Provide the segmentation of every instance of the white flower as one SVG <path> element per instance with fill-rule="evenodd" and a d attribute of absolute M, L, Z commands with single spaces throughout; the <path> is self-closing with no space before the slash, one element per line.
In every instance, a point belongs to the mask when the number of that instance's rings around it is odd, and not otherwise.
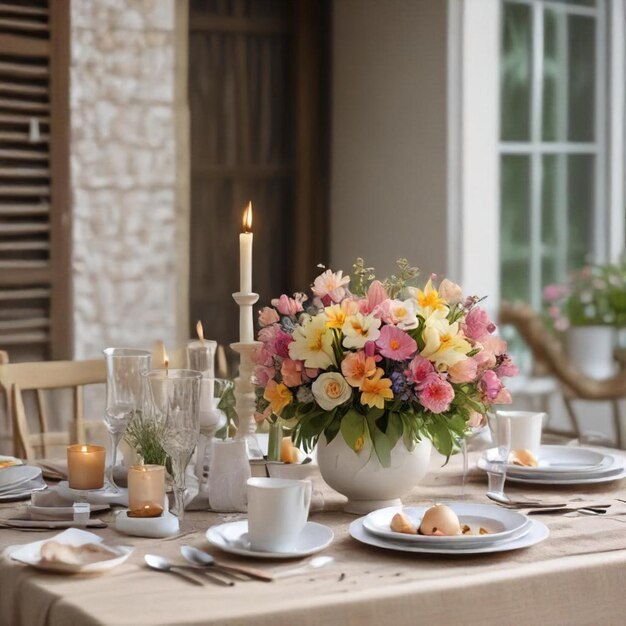
<path fill-rule="evenodd" d="M 317 403 L 322 409 L 331 410 L 350 399 L 353 391 L 343 376 L 336 372 L 322 373 L 312 384 L 312 391 Z"/>
<path fill-rule="evenodd" d="M 439 286 L 439 295 L 450 305 L 457 304 L 463 300 L 463 294 L 460 286 L 446 278 L 442 280 Z"/>
<path fill-rule="evenodd" d="M 369 341 L 376 341 L 380 335 L 381 320 L 371 315 L 365 315 L 358 313 L 348 317 L 344 323 L 342 330 L 344 336 L 343 343 L 344 347 L 360 349 L 364 347 L 365 343 Z"/>
<path fill-rule="evenodd" d="M 321 298 L 328 296 L 335 302 L 339 302 L 345 297 L 346 293 L 345 287 L 351 281 L 349 276 L 343 277 L 343 272 L 341 271 L 334 273 L 330 270 L 327 270 L 316 278 L 312 287 L 313 294 Z"/>
<path fill-rule="evenodd" d="M 326 325 L 327 317 L 323 314 L 319 314 L 313 317 L 305 317 L 302 324 L 297 325 L 293 333 L 294 341 L 289 344 L 289 355 L 292 359 L 304 361 L 305 367 L 325 369 L 334 363 L 334 355 L 332 347 L 333 336 L 331 331 Z"/>

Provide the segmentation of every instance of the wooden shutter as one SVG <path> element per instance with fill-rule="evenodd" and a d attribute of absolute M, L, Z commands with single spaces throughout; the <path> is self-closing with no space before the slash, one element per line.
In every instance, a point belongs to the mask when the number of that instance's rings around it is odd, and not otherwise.
<path fill-rule="evenodd" d="M 71 228 L 69 198 L 69 79 L 69 0 L 0 0 L 0 348 L 7 350 L 12 361 L 22 358 L 68 358 L 72 357 L 70 295 L 70 254 Z"/>

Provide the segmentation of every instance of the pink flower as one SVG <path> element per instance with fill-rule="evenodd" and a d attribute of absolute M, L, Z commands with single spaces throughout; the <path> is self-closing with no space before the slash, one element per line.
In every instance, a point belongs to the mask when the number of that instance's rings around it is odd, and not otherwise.
<path fill-rule="evenodd" d="M 568 295 L 569 291 L 567 286 L 555 284 L 551 284 L 546 286 L 543 291 L 543 296 L 545 300 L 549 302 L 553 302 L 564 298 Z"/>
<path fill-rule="evenodd" d="M 280 318 L 279 318 L 278 314 L 274 308 L 268 307 L 263 307 L 258 314 L 259 323 L 261 327 L 265 327 L 278 322 Z"/>
<path fill-rule="evenodd" d="M 291 298 L 283 293 L 278 299 L 272 299 L 271 303 L 282 315 L 291 316 L 303 311 L 302 300 Z"/>
<path fill-rule="evenodd" d="M 506 341 L 497 336 L 493 335 L 486 335 L 481 341 L 482 346 L 484 350 L 496 356 L 499 356 L 505 354 L 507 350 L 507 345 Z"/>
<path fill-rule="evenodd" d="M 473 410 L 467 423 L 467 426 L 471 428 L 478 428 L 486 423 L 486 417 L 483 415 Z"/>
<path fill-rule="evenodd" d="M 278 324 L 271 324 L 260 329 L 258 335 L 258 339 L 266 345 L 273 344 L 276 334 L 280 327 Z"/>
<path fill-rule="evenodd" d="M 512 404 L 512 399 L 510 393 L 507 388 L 503 386 L 495 399 L 493 403 L 496 404 Z"/>
<path fill-rule="evenodd" d="M 384 325 L 381 330 L 380 337 L 376 340 L 376 344 L 381 354 L 385 357 L 397 361 L 407 360 L 413 356 L 417 350 L 417 345 L 414 339 L 402 330 L 394 326 L 388 325 Z"/>
<path fill-rule="evenodd" d="M 349 352 L 341 364 L 341 370 L 343 375 L 349 384 L 354 387 L 361 388 L 365 380 L 372 377 L 376 374 L 376 362 L 374 356 L 368 356 L 365 351 Z"/>
<path fill-rule="evenodd" d="M 425 408 L 433 413 L 442 413 L 448 410 L 455 395 L 453 387 L 437 373 L 430 373 L 420 386 L 419 401 Z"/>
<path fill-rule="evenodd" d="M 483 398 L 490 403 L 495 403 L 502 390 L 504 387 L 497 375 L 493 370 L 487 370 L 483 375 L 480 381 L 479 385 Z"/>
<path fill-rule="evenodd" d="M 428 360 L 417 354 L 409 364 L 409 369 L 405 371 L 408 381 L 414 383 L 419 387 L 427 378 L 431 374 L 435 372 L 433 364 Z"/>
<path fill-rule="evenodd" d="M 477 369 L 478 373 L 482 372 L 489 369 L 493 369 L 496 365 L 496 356 L 489 351 L 485 350 L 482 350 L 471 358 L 477 363 Z"/>
<path fill-rule="evenodd" d="M 463 329 L 466 336 L 471 339 L 482 342 L 482 339 L 495 331 L 496 327 L 491 321 L 486 311 L 480 307 L 474 307 L 467 315 L 464 322 Z"/>
<path fill-rule="evenodd" d="M 364 314 L 372 313 L 380 304 L 388 298 L 387 293 L 381 282 L 375 279 L 369 286 L 366 298 L 359 301 L 360 312 Z"/>
<path fill-rule="evenodd" d="M 274 354 L 266 345 L 262 345 L 259 349 L 255 351 L 253 356 L 255 364 L 267 367 L 273 367 L 273 358 Z"/>
<path fill-rule="evenodd" d="M 509 377 L 516 376 L 519 372 L 518 368 L 513 362 L 508 354 L 504 354 L 501 358 L 500 362 L 495 371 L 498 377 Z"/>
<path fill-rule="evenodd" d="M 334 273 L 330 270 L 327 270 L 316 278 L 312 287 L 313 294 L 323 300 L 327 296 L 334 302 L 340 302 L 346 295 L 346 291 L 345 287 L 350 283 L 350 276 L 343 277 L 343 272 L 341 271 Z"/>
<path fill-rule="evenodd" d="M 254 371 L 254 376 L 256 380 L 256 384 L 261 387 L 266 387 L 269 381 L 274 377 L 275 371 L 273 367 L 257 366 Z"/>
<path fill-rule="evenodd" d="M 302 385 L 302 375 L 304 367 L 303 362 L 286 358 L 281 365 L 281 373 L 284 384 L 290 387 L 296 387 Z"/>
<path fill-rule="evenodd" d="M 478 363 L 473 358 L 468 358 L 451 365 L 448 370 L 448 373 L 450 381 L 457 384 L 471 382 L 476 379 L 478 368 Z"/>
<path fill-rule="evenodd" d="M 274 350 L 277 355 L 281 357 L 285 358 L 289 357 L 289 344 L 293 341 L 293 337 L 291 334 L 279 329 L 276 334 L 274 341 Z"/>

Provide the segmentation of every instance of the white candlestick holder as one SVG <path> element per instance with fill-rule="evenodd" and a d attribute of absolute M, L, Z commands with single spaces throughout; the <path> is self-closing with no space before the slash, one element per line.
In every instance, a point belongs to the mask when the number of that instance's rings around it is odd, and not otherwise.
<path fill-rule="evenodd" d="M 248 459 L 263 459 L 263 455 L 256 437 L 256 421 L 254 417 L 256 406 L 256 401 L 252 379 L 254 367 L 253 354 L 262 344 L 254 339 L 253 314 L 253 305 L 258 301 L 259 295 L 255 293 L 243 293 L 239 292 L 232 294 L 240 309 L 240 341 L 229 345 L 233 350 L 240 354 L 240 362 L 239 375 L 235 380 L 234 392 L 235 398 L 235 407 L 238 417 L 238 429 L 234 438 L 246 440 L 248 455 Z"/>

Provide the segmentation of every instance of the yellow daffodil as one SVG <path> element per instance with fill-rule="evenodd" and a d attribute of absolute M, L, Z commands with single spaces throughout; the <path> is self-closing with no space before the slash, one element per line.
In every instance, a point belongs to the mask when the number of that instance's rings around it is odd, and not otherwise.
<path fill-rule="evenodd" d="M 289 345 L 289 354 L 292 359 L 304 361 L 305 367 L 325 369 L 334 363 L 334 356 L 332 346 L 333 334 L 326 324 L 326 315 L 319 314 L 305 320 L 302 325 L 297 325 L 293 335 L 294 340 Z"/>
<path fill-rule="evenodd" d="M 264 399 L 270 402 L 270 408 L 275 415 L 279 416 L 285 407 L 291 403 L 293 399 L 293 395 L 287 386 L 282 383 L 278 383 L 274 380 L 270 380 L 264 390 Z"/>
<path fill-rule="evenodd" d="M 325 312 L 327 320 L 326 323 L 327 327 L 335 329 L 342 329 L 347 317 L 353 315 L 358 312 L 359 307 L 357 301 L 347 299 L 338 304 L 334 304 L 325 308 Z"/>
<path fill-rule="evenodd" d="M 458 322 L 451 324 L 441 312 L 435 312 L 426 319 L 423 335 L 425 345 L 420 355 L 435 363 L 438 370 L 446 370 L 451 366 L 467 358 L 467 354 L 472 348 L 461 332 Z"/>
<path fill-rule="evenodd" d="M 391 389 L 392 381 L 389 379 L 382 378 L 384 371 L 382 368 L 377 368 L 376 372 L 373 377 L 365 380 L 362 385 L 361 402 L 362 404 L 381 409 L 384 409 L 384 403 L 385 399 L 393 399 L 393 393 Z"/>
<path fill-rule="evenodd" d="M 433 287 L 431 278 L 429 279 L 425 286 L 423 291 L 419 289 L 416 290 L 416 297 L 420 313 L 426 318 L 436 311 L 447 311 L 446 301 L 440 296 L 437 290 Z"/>

